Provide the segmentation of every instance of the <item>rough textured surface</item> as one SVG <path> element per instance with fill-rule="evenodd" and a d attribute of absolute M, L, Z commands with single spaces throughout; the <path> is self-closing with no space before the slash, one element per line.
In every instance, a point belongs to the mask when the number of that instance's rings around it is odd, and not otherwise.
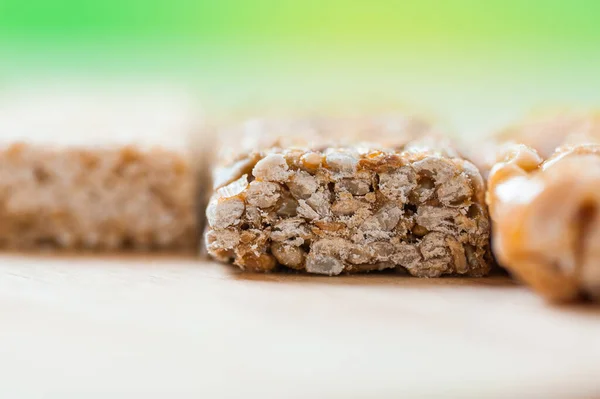
<path fill-rule="evenodd" d="M 523 145 L 517 145 L 504 149 L 499 161 L 489 173 L 487 199 L 493 223 L 493 248 L 499 263 L 547 298 L 556 301 L 568 301 L 586 297 L 600 300 L 600 190 L 600 146 L 591 144 L 560 147 L 551 158 L 543 159 L 533 148 Z"/>
<path fill-rule="evenodd" d="M 208 229 L 206 236 L 207 251 L 214 257 L 223 261 L 232 261 L 242 269 L 256 271 L 270 271 L 280 265 L 317 274 L 335 275 L 344 272 L 359 272 L 394 268 L 407 270 L 412 276 L 437 277 L 444 274 L 485 275 L 489 270 L 489 221 L 483 202 L 484 189 L 481 177 L 475 167 L 463 159 L 449 155 L 451 151 L 436 150 L 421 144 L 406 143 L 399 147 L 383 149 L 360 145 L 287 147 L 277 146 L 238 154 L 215 171 L 216 190 L 207 209 Z"/>

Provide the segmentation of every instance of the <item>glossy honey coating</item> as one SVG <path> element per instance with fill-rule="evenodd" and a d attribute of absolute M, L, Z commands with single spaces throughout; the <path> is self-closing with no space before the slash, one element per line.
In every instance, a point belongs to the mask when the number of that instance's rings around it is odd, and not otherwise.
<path fill-rule="evenodd" d="M 549 157 L 548 143 L 543 143 L 541 130 L 523 132 L 523 141 L 533 145 L 517 144 L 506 144 L 498 147 L 497 161 L 489 172 L 486 200 L 493 223 L 493 249 L 499 263 L 548 299 L 555 301 L 569 301 L 583 298 L 600 299 L 600 174 L 600 146 L 596 144 L 596 120 L 590 115 L 590 120 L 571 118 L 569 128 L 560 129 L 554 126 L 549 131 L 550 146 L 560 141 L 566 144 L 558 147 Z M 519 135 L 514 129 L 511 134 L 513 141 L 518 141 Z"/>

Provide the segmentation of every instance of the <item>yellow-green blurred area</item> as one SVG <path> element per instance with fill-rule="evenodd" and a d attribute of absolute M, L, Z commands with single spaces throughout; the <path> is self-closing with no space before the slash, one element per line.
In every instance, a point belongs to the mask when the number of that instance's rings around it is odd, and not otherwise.
<path fill-rule="evenodd" d="M 427 0 L 413 1 L 383 0 L 361 1 L 335 0 L 306 0 L 302 1 L 280 0 L 217 0 L 213 1 L 161 0 L 155 1 L 131 0 L 75 1 L 3 0 L 0 6 L 0 21 L 3 34 L 29 37 L 46 41 L 76 41 L 84 39 L 102 40 L 126 36 L 133 38 L 175 38 L 195 41 L 205 44 L 232 44 L 249 43 L 258 40 L 274 44 L 290 41 L 303 47 L 337 44 L 361 46 L 407 44 L 418 42 L 430 42 L 437 46 L 470 42 L 474 43 L 487 41 L 507 45 L 514 39 L 516 47 L 554 47 L 576 43 L 581 47 L 594 48 L 600 36 L 598 20 L 600 16 L 600 3 L 596 1 L 533 0 L 525 1 Z"/>
<path fill-rule="evenodd" d="M 160 76 L 193 86 L 207 98 L 221 105 L 320 97 L 390 97 L 431 108 L 462 128 L 489 129 L 536 106 L 557 105 L 600 105 L 600 1 L 594 0 L 437 0 L 404 1 L 384 0 L 361 1 L 343 0 L 211 0 L 118 0 L 86 1 L 0 0 L 0 82 L 5 83 L 35 75 L 61 75 Z"/>

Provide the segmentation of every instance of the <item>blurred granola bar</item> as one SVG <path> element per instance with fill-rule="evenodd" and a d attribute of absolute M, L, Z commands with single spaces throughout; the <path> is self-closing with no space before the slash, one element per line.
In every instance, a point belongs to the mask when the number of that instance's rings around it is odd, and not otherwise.
<path fill-rule="evenodd" d="M 197 240 L 196 199 L 196 178 L 187 142 L 188 136 L 197 127 L 191 98 L 169 89 L 140 87 L 97 87 L 82 89 L 58 87 L 6 90 L 0 94 L 0 247 L 12 249 L 35 249 L 43 247 L 101 250 L 131 249 L 144 250 L 180 249 L 193 250 Z"/>
<path fill-rule="evenodd" d="M 497 160 L 489 172 L 487 198 L 493 223 L 493 249 L 499 263 L 550 300 L 565 301 L 586 297 L 600 299 L 600 189 L 600 119 L 596 113 L 562 113 L 524 121 L 499 136 L 512 139 L 510 143 L 499 146 L 496 154 Z M 527 144 L 514 144 L 521 141 Z"/>

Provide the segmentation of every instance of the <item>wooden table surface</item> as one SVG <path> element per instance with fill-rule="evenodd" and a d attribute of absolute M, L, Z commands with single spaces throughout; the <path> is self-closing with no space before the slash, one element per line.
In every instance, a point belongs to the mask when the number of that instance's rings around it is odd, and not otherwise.
<path fill-rule="evenodd" d="M 600 308 L 588 306 L 550 306 L 503 275 L 484 279 L 419 279 L 389 274 L 335 277 L 272 274 L 266 275 L 244 274 L 232 268 L 206 261 L 163 257 L 148 258 L 32 257 L 5 255 L 0 258 L 0 398 L 145 398 L 164 397 L 325 398 L 454 397 L 491 397 L 564 398 L 600 396 Z"/>

